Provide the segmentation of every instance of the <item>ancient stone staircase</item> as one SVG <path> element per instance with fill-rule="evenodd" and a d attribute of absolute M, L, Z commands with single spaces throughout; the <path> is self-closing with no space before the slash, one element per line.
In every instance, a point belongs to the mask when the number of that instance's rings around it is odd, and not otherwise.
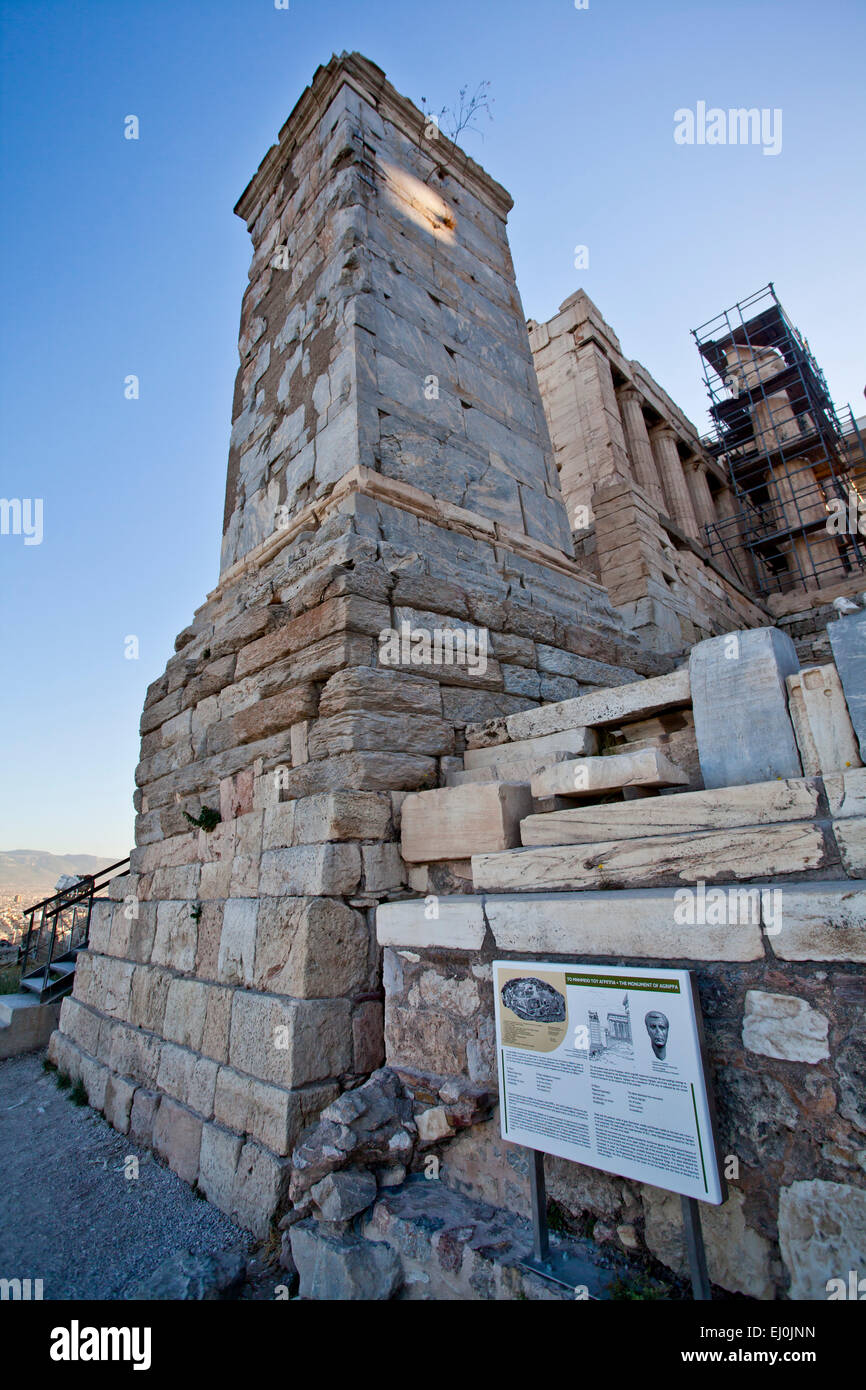
<path fill-rule="evenodd" d="M 402 807 L 402 847 L 413 887 L 424 892 L 444 880 L 431 871 L 447 863 L 454 875 L 455 890 L 489 893 L 576 892 L 729 880 L 857 877 L 863 875 L 862 844 L 866 795 L 866 769 L 843 766 L 826 774 L 703 789 L 692 717 L 688 668 L 670 674 L 596 692 L 469 728 L 462 769 L 450 770 L 445 788 L 408 796 Z M 682 727 L 671 731 L 671 715 Z"/>

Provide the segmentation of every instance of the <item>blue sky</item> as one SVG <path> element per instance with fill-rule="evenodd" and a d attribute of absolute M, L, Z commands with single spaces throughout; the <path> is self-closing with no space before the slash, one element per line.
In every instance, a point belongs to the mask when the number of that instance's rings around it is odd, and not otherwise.
<path fill-rule="evenodd" d="M 865 8 L 860 0 L 592 1 L 580 12 L 570 0 L 438 0 L 434 3 L 291 0 L 288 12 L 268 0 L 29 1 L 2 4 L 2 290 L 7 326 L 2 341 L 2 497 L 44 499 L 43 543 L 0 535 L 0 847 L 121 855 L 131 846 L 138 718 L 147 684 L 163 671 L 175 637 L 216 582 L 238 321 L 249 258 L 249 236 L 231 209 L 317 65 L 343 49 L 359 49 L 381 66 L 399 90 L 438 109 L 464 85 L 490 81 L 494 118 L 463 143 L 516 198 L 508 227 L 526 315 L 545 319 L 581 283 L 611 322 L 628 356 L 640 359 L 702 428 L 707 418 L 699 362 L 689 330 L 771 280 L 826 372 L 834 397 L 863 413 L 863 176 Z M 680 147 L 673 142 L 673 112 L 698 103 L 783 109 L 783 147 L 775 158 L 754 147 Z M 124 377 L 140 376 L 140 399 L 124 399 Z M 140 117 L 140 140 L 122 138 L 129 113 Z M 574 270 L 575 245 L 589 246 L 589 269 Z M 125 637 L 138 637 L 139 659 L 124 659 Z"/>

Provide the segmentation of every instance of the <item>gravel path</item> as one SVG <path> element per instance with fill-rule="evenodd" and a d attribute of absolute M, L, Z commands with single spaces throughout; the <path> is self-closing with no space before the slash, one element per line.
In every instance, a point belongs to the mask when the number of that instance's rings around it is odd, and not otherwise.
<path fill-rule="evenodd" d="M 231 1249 L 252 1250 L 254 1240 L 147 1152 L 113 1130 L 102 1117 L 85 1106 L 77 1107 L 42 1068 L 42 1052 L 0 1061 L 0 1278 L 42 1278 L 44 1299 L 118 1299 L 171 1255 L 186 1248 L 199 1254 Z M 124 1162 L 129 1154 L 139 1157 L 139 1177 L 134 1181 L 124 1176 Z"/>

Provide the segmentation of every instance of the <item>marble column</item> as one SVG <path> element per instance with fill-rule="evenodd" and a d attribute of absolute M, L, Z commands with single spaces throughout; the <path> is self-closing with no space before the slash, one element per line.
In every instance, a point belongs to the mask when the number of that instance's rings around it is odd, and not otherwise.
<path fill-rule="evenodd" d="M 670 510 L 670 517 L 688 537 L 698 539 L 699 528 L 683 467 L 678 451 L 675 432 L 670 425 L 663 423 L 652 429 L 650 435 L 654 455 Z"/>
<path fill-rule="evenodd" d="M 706 544 L 706 536 L 703 528 L 714 524 L 716 520 L 716 509 L 707 478 L 707 469 L 705 461 L 699 455 L 694 455 L 686 461 L 684 467 L 688 485 L 700 530 L 699 539 Z"/>
<path fill-rule="evenodd" d="M 626 385 L 617 392 L 617 399 L 635 480 L 660 508 L 664 509 L 664 500 L 647 427 L 641 406 L 640 393 L 633 385 Z"/>

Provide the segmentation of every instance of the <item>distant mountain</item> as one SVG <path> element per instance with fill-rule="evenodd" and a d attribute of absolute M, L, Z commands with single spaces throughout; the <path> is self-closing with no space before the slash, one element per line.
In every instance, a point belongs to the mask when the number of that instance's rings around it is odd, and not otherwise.
<path fill-rule="evenodd" d="M 0 894 L 20 894 L 26 899 L 37 900 L 51 894 L 61 874 L 76 875 L 93 873 L 114 863 L 116 859 L 83 854 L 55 855 L 42 851 L 21 849 L 7 852 L 0 851 Z"/>

